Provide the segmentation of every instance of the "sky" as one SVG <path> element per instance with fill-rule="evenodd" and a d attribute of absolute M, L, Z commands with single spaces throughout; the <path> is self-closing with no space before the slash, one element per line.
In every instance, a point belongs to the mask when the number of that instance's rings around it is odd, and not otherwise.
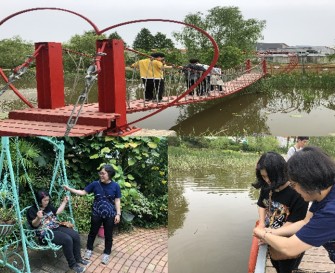
<path fill-rule="evenodd" d="M 81 14 L 91 20 L 100 29 L 116 24 L 139 19 L 165 19 L 183 21 L 187 14 L 201 12 L 205 14 L 210 9 L 217 6 L 231 6 L 238 7 L 244 19 L 266 20 L 266 26 L 262 33 L 263 39 L 258 42 L 271 43 L 285 43 L 290 46 L 306 45 L 335 47 L 335 0 L 282 0 L 278 1 L 266 0 L 162 0 L 27 0 L 0 0 L 0 21 L 13 13 L 26 9 L 41 7 L 54 7 L 68 9 Z M 0 26 L 0 39 L 5 39 L 20 35 L 25 41 L 38 42 L 67 42 L 74 34 L 81 34 L 91 29 L 90 25 L 82 19 L 72 14 L 56 11 L 36 11 L 15 16 Z M 153 35 L 159 31 L 171 38 L 172 31 L 181 31 L 181 25 L 170 23 L 147 22 L 147 23 L 134 24 L 120 27 L 106 33 L 108 34 L 115 31 L 125 40 L 127 44 L 131 45 L 137 33 L 143 28 L 148 28 Z"/>

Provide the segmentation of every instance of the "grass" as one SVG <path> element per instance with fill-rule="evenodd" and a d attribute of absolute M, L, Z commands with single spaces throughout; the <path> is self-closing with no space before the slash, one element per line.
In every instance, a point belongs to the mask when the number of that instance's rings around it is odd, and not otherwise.
<path fill-rule="evenodd" d="M 259 154 L 255 153 L 251 153 L 239 152 L 228 150 L 223 150 L 203 148 L 193 148 L 177 147 L 169 146 L 169 171 L 185 171 L 185 172 L 200 168 L 204 169 L 219 168 L 223 171 L 229 171 L 233 169 L 236 171 L 242 171 L 247 167 L 254 166 L 259 158 Z"/>

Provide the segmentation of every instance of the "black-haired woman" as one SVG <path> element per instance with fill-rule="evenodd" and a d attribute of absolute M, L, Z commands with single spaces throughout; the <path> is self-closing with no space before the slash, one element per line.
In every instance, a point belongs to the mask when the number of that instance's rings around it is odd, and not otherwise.
<path fill-rule="evenodd" d="M 60 226 L 56 216 L 61 213 L 62 213 L 68 201 L 68 197 L 65 197 L 58 209 L 57 209 L 51 204 L 49 192 L 42 190 L 37 193 L 36 197 L 39 207 L 36 207 L 36 205 L 31 206 L 27 212 L 27 219 L 32 228 L 36 229 L 43 228 L 37 234 L 39 238 L 42 242 L 46 235 L 46 229 L 52 230 L 54 236 L 52 242 L 57 245 L 61 245 L 63 250 L 64 255 L 67 261 L 69 266 L 73 271 L 77 273 L 81 273 L 85 271 L 85 267 L 80 266 L 89 264 L 89 262 L 82 259 L 80 250 L 81 246 L 79 234 L 71 228 Z"/>
<path fill-rule="evenodd" d="M 272 231 L 266 229 L 254 228 L 254 234 L 259 238 L 263 238 L 263 240 L 277 250 L 291 256 L 304 252 L 314 246 L 316 247 L 323 246 L 328 252 L 330 258 L 335 264 L 335 166 L 335 162 L 323 151 L 316 147 L 304 147 L 299 153 L 295 153 L 288 161 L 288 173 L 291 187 L 304 198 L 305 201 L 312 201 L 312 204 L 304 220 L 299 221 L 289 226 Z"/>
<path fill-rule="evenodd" d="M 305 202 L 289 185 L 287 170 L 287 164 L 285 160 L 280 154 L 273 152 L 267 152 L 261 156 L 256 166 L 256 173 L 257 179 L 253 186 L 258 189 L 260 189 L 260 195 L 257 203 L 259 214 L 259 228 L 263 229 L 266 227 L 272 230 L 279 228 L 282 226 L 287 226 L 293 223 L 304 219 L 306 215 L 308 206 L 308 202 Z M 270 251 L 270 257 L 273 265 L 278 273 L 290 273 L 299 266 L 302 256 L 297 257 L 290 259 L 286 257 L 282 257 L 283 260 L 278 260 L 278 254 L 276 258 L 274 251 Z"/>
<path fill-rule="evenodd" d="M 92 210 L 90 231 L 88 235 L 87 248 L 84 258 L 89 259 L 91 258 L 93 249 L 93 244 L 98 233 L 100 227 L 103 223 L 105 236 L 105 245 L 104 254 L 102 258 L 102 264 L 108 264 L 112 248 L 113 238 L 113 230 L 114 224 L 118 224 L 120 222 L 121 210 L 121 192 L 119 184 L 112 180 L 115 174 L 115 171 L 111 165 L 105 165 L 100 168 L 99 175 L 100 179 L 92 182 L 82 190 L 79 190 L 64 186 L 64 189 L 81 196 L 92 193 L 94 193 L 95 198 L 94 199 Z"/>

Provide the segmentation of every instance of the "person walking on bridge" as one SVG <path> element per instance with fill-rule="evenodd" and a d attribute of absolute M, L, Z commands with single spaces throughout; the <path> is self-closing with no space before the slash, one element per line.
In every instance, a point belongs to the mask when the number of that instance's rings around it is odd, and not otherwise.
<path fill-rule="evenodd" d="M 141 78 L 143 83 L 145 87 L 145 101 L 157 100 L 158 102 L 162 101 L 163 96 L 164 92 L 164 68 L 170 68 L 164 65 L 165 54 L 156 52 L 158 53 L 152 53 L 150 58 L 143 59 L 136 62 L 131 65 L 132 68 L 139 68 Z"/>
<path fill-rule="evenodd" d="M 182 70 L 184 73 L 187 86 L 188 89 L 201 77 L 202 73 L 207 70 L 200 64 L 200 63 L 198 59 L 190 59 L 188 64 L 184 66 Z M 198 96 L 202 96 L 204 94 L 205 90 L 205 86 L 204 81 L 198 85 L 196 88 L 196 92 Z M 193 95 L 194 94 L 193 90 L 189 95 Z"/>

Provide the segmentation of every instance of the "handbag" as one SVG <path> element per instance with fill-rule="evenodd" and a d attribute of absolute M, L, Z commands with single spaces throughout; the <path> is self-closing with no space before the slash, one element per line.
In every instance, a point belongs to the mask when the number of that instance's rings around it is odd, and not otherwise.
<path fill-rule="evenodd" d="M 111 197 L 107 196 L 106 192 L 104 190 L 99 181 L 99 185 L 104 195 L 98 197 L 96 196 L 94 201 L 93 204 L 93 212 L 100 216 L 100 217 L 105 218 L 114 217 L 116 213 L 115 205 L 112 203 L 114 203 Z"/>
<path fill-rule="evenodd" d="M 72 228 L 72 230 L 74 226 L 75 225 L 70 222 L 66 221 L 61 221 L 63 222 L 58 222 L 59 225 L 62 226 L 69 228 Z"/>

